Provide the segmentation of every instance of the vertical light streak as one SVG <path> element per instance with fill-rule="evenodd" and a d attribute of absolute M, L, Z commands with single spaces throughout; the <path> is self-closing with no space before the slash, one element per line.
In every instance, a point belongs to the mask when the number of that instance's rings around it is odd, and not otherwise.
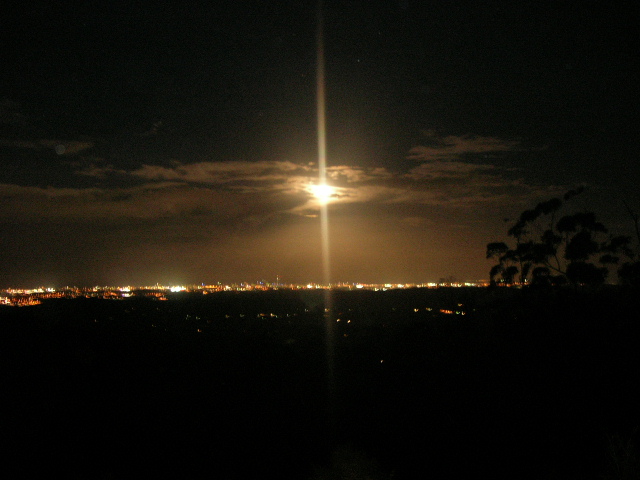
<path fill-rule="evenodd" d="M 320 184 L 326 184 L 326 128 L 325 79 L 324 39 L 323 36 L 324 25 L 323 16 L 323 1 L 319 0 L 318 5 L 318 23 L 316 40 L 317 52 L 316 80 L 317 96 L 317 118 L 318 140 L 318 155 L 319 177 Z"/>
<path fill-rule="evenodd" d="M 328 403 L 327 408 L 329 432 L 331 438 L 335 432 L 335 387 L 334 364 L 334 342 L 332 312 L 332 302 L 330 286 L 331 281 L 330 264 L 328 202 L 324 202 L 320 208 L 321 244 L 323 268 L 323 282 L 325 286 L 324 295 L 324 319 L 326 334 L 327 382 Z M 317 50 L 317 66 L 316 76 L 317 98 L 318 161 L 318 185 L 326 185 L 326 114 L 325 79 L 324 32 L 323 1 L 318 0 L 318 8 L 317 17 L 318 21 L 316 42 Z"/>
<path fill-rule="evenodd" d="M 323 6 L 323 1 L 319 0 L 318 7 L 317 52 L 317 69 L 316 76 L 317 98 L 317 119 L 318 141 L 318 168 L 319 174 L 318 185 L 326 186 L 326 114 L 325 81 L 324 35 Z M 323 278 L 324 284 L 328 286 L 330 281 L 329 238 L 328 211 L 327 203 L 322 204 L 320 215 L 321 223 L 323 270 Z"/>

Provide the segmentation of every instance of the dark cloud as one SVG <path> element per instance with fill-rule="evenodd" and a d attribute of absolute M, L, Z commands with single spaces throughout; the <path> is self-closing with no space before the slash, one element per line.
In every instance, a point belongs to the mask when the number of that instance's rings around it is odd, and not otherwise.
<path fill-rule="evenodd" d="M 22 127 L 26 125 L 27 119 L 26 115 L 22 113 L 19 102 L 6 98 L 2 98 L 0 101 L 0 125 L 5 125 Z"/>
<path fill-rule="evenodd" d="M 210 161 L 186 164 L 174 162 L 172 166 L 145 164 L 129 171 L 106 164 L 76 165 L 75 174 L 94 178 L 100 182 L 92 188 L 29 187 L 6 184 L 0 186 L 0 192 L 12 205 L 12 211 L 18 211 L 29 217 L 28 212 L 40 211 L 56 217 L 76 215 L 83 218 L 126 218 L 166 216 L 211 207 L 228 217 L 239 218 L 244 214 L 256 217 L 290 213 L 307 215 L 320 208 L 310 187 L 317 182 L 318 172 L 316 165 L 295 163 L 290 161 L 235 161 L 219 162 Z M 411 157 L 423 162 L 405 172 L 393 171 L 383 167 L 368 167 L 356 165 L 334 165 L 327 168 L 327 176 L 334 189 L 330 202 L 337 207 L 352 204 L 394 204 L 471 207 L 504 201 L 508 197 L 516 199 L 537 196 L 538 187 L 514 176 L 508 169 L 487 163 L 473 163 L 458 159 L 470 153 L 505 152 L 518 148 L 518 143 L 491 137 L 471 136 L 450 136 L 438 137 L 431 133 L 429 138 L 438 145 L 412 149 Z M 109 178 L 137 180 L 137 184 L 126 188 L 109 186 Z M 72 144 L 79 151 L 82 145 L 78 142 Z"/>
<path fill-rule="evenodd" d="M 225 162 L 204 162 L 188 164 L 177 164 L 171 167 L 167 167 L 152 165 L 144 165 L 130 174 L 149 180 L 173 180 L 191 183 L 202 183 L 206 184 L 236 186 L 249 185 L 252 181 L 261 184 L 285 184 L 298 181 L 302 178 L 308 180 L 311 175 L 317 176 L 317 172 L 307 165 L 300 165 L 285 161 L 229 161 Z"/>
<path fill-rule="evenodd" d="M 94 147 L 94 142 L 90 141 L 79 141 L 75 140 L 71 141 L 48 139 L 31 140 L 27 139 L 20 139 L 0 138 L 0 146 L 16 149 L 35 150 L 50 150 L 54 152 L 58 155 L 63 155 L 72 156 Z"/>
<path fill-rule="evenodd" d="M 519 141 L 500 139 L 502 138 L 471 135 L 458 136 L 452 135 L 443 136 L 436 134 L 434 131 L 428 130 L 424 132 L 424 145 L 414 146 L 409 152 L 408 158 L 414 160 L 453 160 L 462 158 L 471 155 L 484 155 L 518 151 L 522 148 Z"/>

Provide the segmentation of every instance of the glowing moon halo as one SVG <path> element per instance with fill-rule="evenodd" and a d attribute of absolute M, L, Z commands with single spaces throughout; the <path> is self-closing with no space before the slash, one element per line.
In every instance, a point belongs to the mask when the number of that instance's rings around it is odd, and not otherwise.
<path fill-rule="evenodd" d="M 312 194 L 317 200 L 320 204 L 324 205 L 330 202 L 331 198 L 335 195 L 336 191 L 334 187 L 326 184 L 319 184 L 317 185 L 310 185 L 309 189 Z"/>

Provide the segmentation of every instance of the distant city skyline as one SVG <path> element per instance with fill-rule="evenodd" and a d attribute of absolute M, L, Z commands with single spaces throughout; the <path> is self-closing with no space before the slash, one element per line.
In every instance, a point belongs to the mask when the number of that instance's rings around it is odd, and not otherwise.
<path fill-rule="evenodd" d="M 487 287 L 489 283 L 467 283 L 455 282 L 412 284 L 380 284 L 342 283 L 327 285 L 313 283 L 301 284 L 277 284 L 260 282 L 256 283 L 241 283 L 230 284 L 166 285 L 159 284 L 143 286 L 99 286 L 89 287 L 67 286 L 58 288 L 50 287 L 39 287 L 28 289 L 11 288 L 0 290 L 0 305 L 21 307 L 39 305 L 45 300 L 83 298 L 97 298 L 109 300 L 120 300 L 133 297 L 144 297 L 164 301 L 168 300 L 167 295 L 186 293 L 208 294 L 224 292 L 294 291 L 333 290 L 367 290 L 382 291 L 404 289 L 425 288 L 429 289 L 469 287 Z"/>

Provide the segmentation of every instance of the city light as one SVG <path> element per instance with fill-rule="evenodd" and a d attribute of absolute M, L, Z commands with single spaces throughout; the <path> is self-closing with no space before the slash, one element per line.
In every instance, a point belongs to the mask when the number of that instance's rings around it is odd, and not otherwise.
<path fill-rule="evenodd" d="M 323 290 L 327 292 L 334 290 L 346 291 L 357 290 L 383 291 L 420 288 L 429 289 L 440 288 L 487 287 L 488 283 L 483 281 L 477 282 L 453 283 L 423 283 L 411 284 L 405 283 L 393 284 L 389 283 L 383 284 L 350 283 L 321 284 L 312 282 L 301 284 L 283 284 L 279 282 L 260 282 L 253 284 L 244 282 L 235 284 L 212 283 L 208 284 L 202 283 L 184 286 L 169 285 L 165 286 L 158 284 L 150 286 L 104 286 L 48 288 L 19 289 L 11 288 L 0 290 L 0 305 L 15 306 L 31 306 L 41 304 L 43 300 L 65 298 L 98 298 L 112 300 L 121 300 L 133 297 L 145 297 L 157 300 L 167 301 L 172 294 L 188 293 L 205 295 L 218 292 L 237 292 L 283 290 L 297 291 L 302 290 Z"/>

